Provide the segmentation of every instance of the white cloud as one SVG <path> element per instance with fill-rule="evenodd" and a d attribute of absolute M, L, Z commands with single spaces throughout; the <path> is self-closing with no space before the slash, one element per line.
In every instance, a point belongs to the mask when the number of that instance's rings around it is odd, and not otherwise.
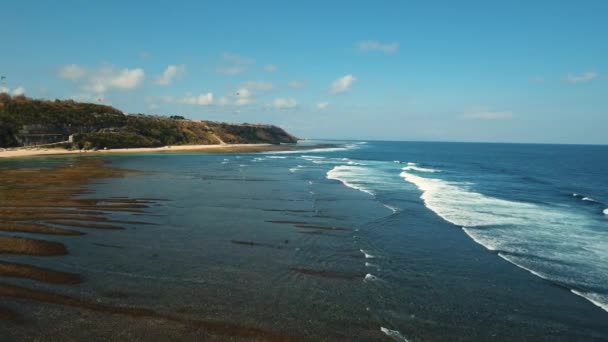
<path fill-rule="evenodd" d="M 316 109 L 322 110 L 326 109 L 329 105 L 329 102 L 321 102 L 319 103 L 318 103 L 316 107 L 318 108 Z"/>
<path fill-rule="evenodd" d="M 181 77 L 185 72 L 185 66 L 183 65 L 168 65 L 163 74 L 158 77 L 155 82 L 156 84 L 161 85 L 169 85 L 177 78 Z"/>
<path fill-rule="evenodd" d="M 60 71 L 59 75 L 63 78 L 68 79 L 74 81 L 80 79 L 85 76 L 87 72 L 86 69 L 75 64 L 71 64 L 71 65 L 64 66 Z"/>
<path fill-rule="evenodd" d="M 302 89 L 306 86 L 305 82 L 297 80 L 292 80 L 294 81 L 289 82 L 288 86 L 294 89 Z"/>
<path fill-rule="evenodd" d="M 104 100 L 102 96 L 95 96 L 94 94 L 84 93 L 74 95 L 70 96 L 70 100 L 71 99 L 78 102 L 97 103 L 103 102 Z"/>
<path fill-rule="evenodd" d="M 249 89 L 245 88 L 241 88 L 236 91 L 235 96 L 236 98 L 235 103 L 237 106 L 241 106 L 250 104 L 254 102 L 255 102 L 255 97 L 254 99 L 253 95 Z"/>
<path fill-rule="evenodd" d="M 269 91 L 273 89 L 273 84 L 269 82 L 261 81 L 250 81 L 245 83 L 242 87 L 252 91 Z"/>
<path fill-rule="evenodd" d="M 223 96 L 221 97 L 220 97 L 218 102 L 220 106 L 225 106 L 229 104 L 229 101 L 227 97 Z"/>
<path fill-rule="evenodd" d="M 358 49 L 362 51 L 380 51 L 388 54 L 396 52 L 400 47 L 399 43 L 395 42 L 389 43 L 383 43 L 376 41 L 370 40 L 362 41 L 357 44 Z"/>
<path fill-rule="evenodd" d="M 272 105 L 274 108 L 281 109 L 288 109 L 297 107 L 297 103 L 295 99 L 291 98 L 277 98 L 273 101 Z"/>
<path fill-rule="evenodd" d="M 264 71 L 271 73 L 276 71 L 277 70 L 277 66 L 272 64 L 269 64 L 264 66 Z"/>
<path fill-rule="evenodd" d="M 24 95 L 25 93 L 25 88 L 21 86 L 19 86 L 11 91 L 11 89 L 6 87 L 0 87 L 0 93 L 3 93 L 10 94 L 18 96 L 19 95 Z"/>
<path fill-rule="evenodd" d="M 179 100 L 180 103 L 195 105 L 207 106 L 213 104 L 213 95 L 210 91 L 209 93 L 197 95 L 190 95 L 188 94 L 184 97 Z"/>
<path fill-rule="evenodd" d="M 25 88 L 21 86 L 17 87 L 17 88 L 13 90 L 13 95 L 23 95 L 25 92 Z"/>
<path fill-rule="evenodd" d="M 110 74 L 108 81 L 109 86 L 121 89 L 133 89 L 137 87 L 141 84 L 145 77 L 145 74 L 142 68 L 138 68 L 136 69 L 123 69 L 113 74 Z"/>
<path fill-rule="evenodd" d="M 498 111 L 480 110 L 475 111 L 464 112 L 463 119 L 474 120 L 507 120 L 513 118 L 513 113 L 510 111 Z"/>
<path fill-rule="evenodd" d="M 588 71 L 581 74 L 569 74 L 564 78 L 566 82 L 572 83 L 573 84 L 590 82 L 591 81 L 599 76 L 599 74 L 595 72 Z"/>
<path fill-rule="evenodd" d="M 330 88 L 330 92 L 334 94 L 341 93 L 346 91 L 350 88 L 352 84 L 356 79 L 353 75 L 349 74 L 342 77 L 336 80 L 332 83 Z"/>
<path fill-rule="evenodd" d="M 91 93 L 102 94 L 111 89 L 131 90 L 136 88 L 142 84 L 145 77 L 144 70 L 140 68 L 130 69 L 126 68 L 122 69 L 117 69 L 112 66 L 104 66 L 97 70 L 88 70 L 75 64 L 71 64 L 62 68 L 60 72 L 60 77 L 68 79 L 78 83 L 84 91 Z"/>

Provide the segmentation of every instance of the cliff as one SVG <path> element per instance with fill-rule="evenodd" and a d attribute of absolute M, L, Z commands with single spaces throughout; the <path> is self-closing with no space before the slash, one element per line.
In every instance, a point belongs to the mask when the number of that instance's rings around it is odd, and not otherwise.
<path fill-rule="evenodd" d="M 22 96 L 11 96 L 7 94 L 0 94 L 0 147 L 13 147 L 60 143 L 77 148 L 99 148 L 157 147 L 169 145 L 238 143 L 268 143 L 272 144 L 289 143 L 296 143 L 297 139 L 279 127 L 270 125 L 232 124 L 198 120 L 189 120 L 179 117 L 150 116 L 141 114 L 127 115 L 119 110 L 109 106 L 89 103 L 80 103 L 70 100 L 62 101 L 58 100 L 50 101 L 32 99 Z"/>

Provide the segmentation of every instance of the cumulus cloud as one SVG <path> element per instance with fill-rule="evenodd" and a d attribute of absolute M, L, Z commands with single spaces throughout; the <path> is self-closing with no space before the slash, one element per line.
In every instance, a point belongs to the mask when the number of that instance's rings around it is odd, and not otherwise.
<path fill-rule="evenodd" d="M 316 105 L 317 109 L 322 110 L 326 109 L 329 105 L 329 102 L 320 102 Z"/>
<path fill-rule="evenodd" d="M 235 104 L 238 106 L 242 106 L 250 104 L 254 102 L 255 102 L 255 97 L 254 99 L 253 95 L 249 89 L 245 88 L 241 88 L 236 91 L 235 96 L 236 97 Z"/>
<path fill-rule="evenodd" d="M 97 93 L 103 93 L 110 89 L 114 89 L 129 90 L 134 89 L 141 85 L 145 77 L 144 70 L 140 68 L 132 69 L 125 68 L 125 69 L 118 70 L 112 67 L 104 67 L 99 71 L 92 75 L 87 83 L 83 88 L 85 90 Z"/>
<path fill-rule="evenodd" d="M 288 109 L 297 107 L 297 102 L 295 99 L 291 98 L 277 98 L 273 101 L 272 105 L 274 108 L 281 109 Z"/>
<path fill-rule="evenodd" d="M 356 79 L 353 75 L 349 74 L 337 79 L 331 84 L 330 91 L 331 93 L 336 94 L 344 92 L 348 90 Z"/>
<path fill-rule="evenodd" d="M 215 72 L 226 75 L 237 75 L 245 72 L 249 66 L 255 63 L 255 60 L 250 58 L 230 53 L 224 53 L 222 56 L 222 61 L 223 65 L 217 68 Z"/>
<path fill-rule="evenodd" d="M 77 65 L 73 64 L 63 67 L 60 71 L 60 77 L 76 82 L 84 91 L 98 94 L 102 94 L 111 89 L 131 90 L 136 88 L 143 83 L 145 76 L 144 70 L 140 68 L 130 69 L 126 68 L 122 69 L 117 69 L 112 66 L 105 66 L 95 70 L 89 70 Z"/>
<path fill-rule="evenodd" d="M 25 88 L 21 86 L 18 87 L 13 90 L 13 95 L 23 95 L 25 92 Z"/>
<path fill-rule="evenodd" d="M 70 96 L 70 100 L 71 99 L 78 102 L 80 102 L 99 103 L 104 101 L 103 95 L 99 95 L 95 96 L 94 94 L 86 93 L 80 93 Z"/>
<path fill-rule="evenodd" d="M 15 95 L 24 95 L 25 93 L 25 88 L 21 86 L 19 86 L 11 91 L 11 89 L 6 87 L 0 87 L 0 93 L 3 93 Z"/>
<path fill-rule="evenodd" d="M 569 74 L 564 78 L 566 82 L 574 84 L 580 83 L 584 83 L 589 82 L 593 80 L 599 76 L 599 74 L 595 72 L 588 71 L 581 74 Z"/>
<path fill-rule="evenodd" d="M 184 97 L 180 99 L 179 100 L 178 102 L 186 104 L 195 105 L 207 106 L 213 104 L 213 95 L 210 91 L 208 93 L 196 95 L 192 95 L 188 94 Z"/>
<path fill-rule="evenodd" d="M 276 71 L 277 70 L 277 66 L 275 65 L 269 64 L 264 66 L 264 71 L 271 73 Z"/>
<path fill-rule="evenodd" d="M 169 85 L 176 79 L 182 76 L 185 72 L 185 65 L 168 65 L 162 74 L 162 75 L 158 76 L 155 82 L 158 85 Z"/>
<path fill-rule="evenodd" d="M 265 91 L 269 91 L 273 89 L 273 84 L 269 82 L 261 81 L 249 81 L 242 85 L 242 88 L 245 88 L 252 91 L 260 91 L 264 92 Z"/>
<path fill-rule="evenodd" d="M 370 40 L 362 41 L 357 44 L 358 49 L 362 51 L 378 51 L 383 52 L 389 54 L 396 52 L 400 47 L 399 43 L 395 42 L 387 43 L 383 43 L 376 41 Z"/>
<path fill-rule="evenodd" d="M 83 78 L 86 74 L 87 73 L 86 69 L 82 67 L 75 64 L 71 64 L 71 65 L 64 66 L 60 71 L 60 77 L 74 81 Z"/>
<path fill-rule="evenodd" d="M 289 82 L 288 86 L 294 89 L 302 89 L 306 86 L 305 82 L 297 80 L 292 80 L 294 81 Z"/>
<path fill-rule="evenodd" d="M 473 120 L 507 120 L 513 118 L 513 113 L 510 111 L 497 111 L 481 110 L 472 111 L 466 112 L 463 116 L 464 119 Z"/>

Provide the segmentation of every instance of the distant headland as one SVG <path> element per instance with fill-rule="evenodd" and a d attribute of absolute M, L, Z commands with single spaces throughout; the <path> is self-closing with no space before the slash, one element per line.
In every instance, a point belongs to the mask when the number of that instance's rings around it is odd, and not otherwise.
<path fill-rule="evenodd" d="M 185 150 L 208 149 L 213 146 L 222 147 L 222 150 L 239 150 L 241 145 L 255 145 L 259 147 L 249 146 L 244 150 L 257 150 L 262 145 L 294 144 L 299 140 L 281 128 L 273 125 L 255 124 L 233 124 L 200 120 L 190 120 L 180 116 L 158 116 L 139 114 L 126 114 L 115 108 L 107 105 L 76 102 L 72 100 L 42 100 L 0 93 L 0 148 L 17 150 L 48 149 L 57 149 L 75 152 L 97 150 L 124 149 L 138 149 L 149 151 L 171 147 L 174 150 Z"/>

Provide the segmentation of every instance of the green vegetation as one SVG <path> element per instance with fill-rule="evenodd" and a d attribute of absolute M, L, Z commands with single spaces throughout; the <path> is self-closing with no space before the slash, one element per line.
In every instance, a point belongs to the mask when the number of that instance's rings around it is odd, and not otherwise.
<path fill-rule="evenodd" d="M 278 127 L 269 125 L 231 124 L 202 121 L 190 121 L 181 116 L 164 117 L 139 114 L 127 115 L 110 106 L 86 103 L 80 103 L 70 100 L 63 101 L 59 100 L 49 101 L 32 99 L 22 96 L 13 96 L 3 93 L 0 97 L 0 147 L 13 147 L 40 144 L 63 143 L 73 136 L 72 148 L 98 148 L 156 147 L 170 145 L 196 144 L 243 143 L 294 143 L 298 140 Z"/>

